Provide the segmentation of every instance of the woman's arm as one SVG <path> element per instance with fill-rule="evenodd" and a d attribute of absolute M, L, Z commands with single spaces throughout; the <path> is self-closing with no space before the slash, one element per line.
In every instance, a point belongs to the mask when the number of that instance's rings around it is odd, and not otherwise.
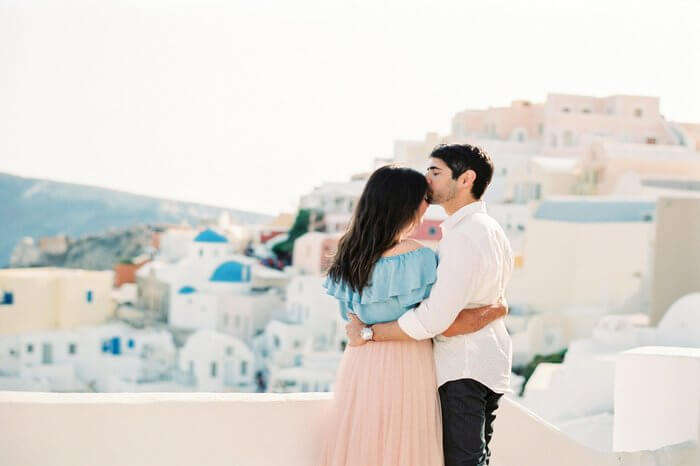
<path fill-rule="evenodd" d="M 466 309 L 462 309 L 458 316 L 448 329 L 441 334 L 444 336 L 449 337 L 476 332 L 498 318 L 504 317 L 508 312 L 508 308 L 501 303 L 477 308 Z"/>

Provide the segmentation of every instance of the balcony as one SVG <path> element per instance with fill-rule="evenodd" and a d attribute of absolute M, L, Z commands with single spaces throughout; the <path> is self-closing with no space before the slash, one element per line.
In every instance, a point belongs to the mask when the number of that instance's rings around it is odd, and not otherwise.
<path fill-rule="evenodd" d="M 331 402 L 331 394 L 299 394 L 139 393 L 69 394 L 0 391 L 0 463 L 4 466 L 68 466 L 89 465 L 112 466 L 191 466 L 197 464 L 212 466 L 314 466 L 323 434 L 322 420 Z M 700 460 L 695 442 L 691 441 L 654 450 L 625 453 L 598 452 L 582 446 L 513 401 L 504 398 L 496 420 L 492 464 L 496 466 L 543 466 L 550 465 L 585 466 L 698 465 Z"/>

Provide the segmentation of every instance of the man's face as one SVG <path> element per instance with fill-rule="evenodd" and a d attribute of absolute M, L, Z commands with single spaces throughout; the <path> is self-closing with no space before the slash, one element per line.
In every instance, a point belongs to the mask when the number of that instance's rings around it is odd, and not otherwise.
<path fill-rule="evenodd" d="M 430 158 L 428 168 L 426 172 L 426 177 L 429 187 L 428 198 L 428 202 L 432 204 L 442 204 L 451 200 L 456 196 L 457 190 L 457 181 L 452 178 L 452 171 L 441 159 L 435 158 Z"/>

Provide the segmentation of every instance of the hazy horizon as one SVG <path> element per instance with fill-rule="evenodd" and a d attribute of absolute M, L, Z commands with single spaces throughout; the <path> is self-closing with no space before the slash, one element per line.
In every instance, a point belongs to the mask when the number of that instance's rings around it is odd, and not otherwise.
<path fill-rule="evenodd" d="M 344 2 L 312 1 L 291 3 L 275 0 L 253 2 L 124 0 L 107 3 L 77 0 L 63 2 L 0 0 L 0 171 L 18 176 L 89 185 L 143 195 L 272 214 L 296 209 L 299 197 L 324 181 L 344 181 L 353 173 L 370 169 L 374 158 L 391 156 L 394 139 L 422 139 L 427 131 L 447 132 L 454 112 L 507 105 L 513 100 L 544 101 L 548 92 L 602 96 L 617 94 L 650 95 L 661 98 L 661 112 L 672 121 L 700 122 L 700 34 L 696 26 L 700 3 L 680 0 L 640 7 L 639 2 L 570 1 L 496 2 Z"/>

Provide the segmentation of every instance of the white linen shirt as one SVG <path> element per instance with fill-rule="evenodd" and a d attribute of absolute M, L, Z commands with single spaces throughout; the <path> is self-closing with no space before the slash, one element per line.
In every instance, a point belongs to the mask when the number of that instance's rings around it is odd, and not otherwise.
<path fill-rule="evenodd" d="M 512 342 L 505 326 L 505 318 L 499 318 L 476 332 L 447 338 L 441 335 L 454 321 L 462 308 L 473 308 L 496 303 L 499 298 L 504 298 L 506 286 L 513 270 L 513 254 L 508 240 L 500 225 L 488 215 L 483 201 L 477 201 L 463 207 L 446 219 L 441 225 L 443 235 L 438 246 L 439 263 L 437 269 L 437 279 L 428 298 L 417 307 L 403 314 L 398 320 L 398 324 L 405 333 L 417 340 L 434 338 L 433 345 L 438 387 L 449 381 L 469 378 L 474 379 L 498 393 L 510 392 L 510 377 L 512 361 Z"/>

